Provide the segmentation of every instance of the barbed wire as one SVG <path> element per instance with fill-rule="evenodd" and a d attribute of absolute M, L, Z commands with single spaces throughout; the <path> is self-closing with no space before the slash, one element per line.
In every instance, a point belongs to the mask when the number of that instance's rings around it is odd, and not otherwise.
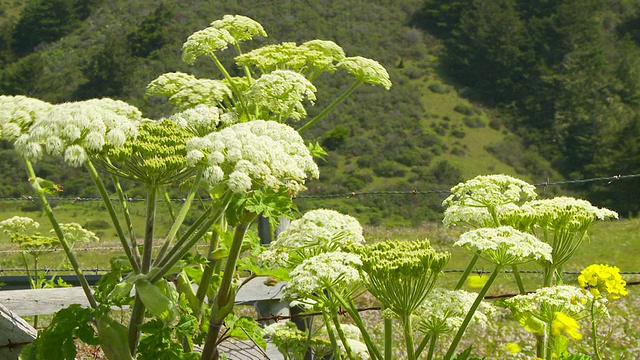
<path fill-rule="evenodd" d="M 447 189 L 435 189 L 421 190 L 414 188 L 415 189 L 405 191 L 401 190 L 397 191 L 390 190 L 380 191 L 358 191 L 329 194 L 322 194 L 298 195 L 296 199 L 346 198 L 352 198 L 360 196 L 399 195 L 430 195 L 434 194 L 445 195 L 452 193 Z M 558 181 L 548 181 L 532 184 L 537 187 L 543 187 L 583 184 L 597 182 L 607 182 L 607 184 L 611 184 L 617 181 L 638 178 L 640 178 L 640 174 L 630 174 L 628 175 L 615 175 L 604 177 Z M 71 196 L 67 197 L 49 197 L 48 200 L 53 201 L 70 201 L 73 203 L 99 201 L 103 200 L 99 197 L 90 197 Z M 0 198 L 0 201 L 37 201 L 37 199 L 29 195 L 25 195 L 20 197 L 6 197 Z M 126 202 L 143 202 L 147 199 L 141 198 L 127 197 Z M 186 198 L 172 198 L 168 201 L 175 202 L 185 202 Z M 208 198 L 201 198 L 200 201 L 211 201 L 214 199 Z M 111 198 L 110 200 L 114 202 L 119 202 L 120 198 Z M 158 199 L 159 202 L 164 202 L 166 199 Z"/>

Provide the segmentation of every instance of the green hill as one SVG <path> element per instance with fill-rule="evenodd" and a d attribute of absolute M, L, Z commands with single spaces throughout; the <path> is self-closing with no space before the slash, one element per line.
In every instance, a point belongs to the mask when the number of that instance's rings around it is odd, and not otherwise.
<path fill-rule="evenodd" d="M 144 98 L 145 85 L 160 74 L 171 71 L 184 71 L 203 77 L 213 75 L 212 65 L 203 60 L 190 67 L 180 61 L 182 44 L 188 35 L 227 13 L 247 15 L 262 23 L 270 37 L 254 42 L 258 45 L 288 41 L 301 42 L 316 38 L 333 40 L 344 48 L 348 55 L 360 55 L 379 60 L 388 70 L 394 83 L 390 91 L 363 87 L 313 129 L 304 134 L 307 139 L 321 142 L 329 152 L 327 161 L 321 164 L 321 180 L 309 182 L 309 191 L 298 202 L 301 209 L 329 206 L 358 216 L 365 224 L 414 224 L 439 217 L 441 195 L 360 196 L 352 200 L 321 197 L 355 192 L 403 191 L 443 189 L 478 174 L 507 173 L 535 182 L 561 179 L 546 160 L 512 133 L 501 113 L 492 108 L 473 103 L 459 94 L 467 89 L 455 87 L 442 63 L 446 43 L 411 24 L 424 5 L 422 0 L 317 2 L 271 1 L 267 7 L 261 1 L 227 1 L 217 4 L 206 1 L 182 1 L 177 3 L 158 1 L 41 0 L 26 3 L 3 0 L 0 27 L 5 29 L 0 47 L 0 93 L 23 94 L 56 103 L 93 97 L 107 96 L 125 100 L 139 107 L 148 117 L 159 118 L 172 110 L 164 101 Z M 64 184 L 63 196 L 94 196 L 80 177 L 57 169 L 64 165 L 45 163 L 39 166 L 40 175 Z M 319 80 L 318 103 L 309 110 L 311 116 L 349 85 L 342 77 L 328 75 Z M 24 172 L 6 161 L 4 182 L 0 186 L 0 197 L 24 195 L 28 188 L 14 185 Z M 29 49 L 14 40 L 22 37 L 21 31 L 46 27 L 60 37 L 55 39 L 42 35 L 41 41 Z M 9 160 L 12 152 L 5 143 L 0 155 Z M 47 6 L 62 9 L 56 14 L 42 12 Z M 131 187 L 128 194 L 139 197 L 144 193 Z M 229 51 L 223 61 L 231 61 L 234 52 Z"/>

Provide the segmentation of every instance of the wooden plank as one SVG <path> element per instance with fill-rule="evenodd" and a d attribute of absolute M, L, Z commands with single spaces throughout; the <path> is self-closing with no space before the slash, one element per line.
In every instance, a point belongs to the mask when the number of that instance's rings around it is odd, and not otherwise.
<path fill-rule="evenodd" d="M 0 305 L 0 359 L 13 360 L 18 359 L 19 354 L 23 347 L 34 340 L 38 332 L 28 323 L 13 312 L 1 304 Z"/>
<path fill-rule="evenodd" d="M 0 304 L 2 304 L 19 316 L 52 314 L 72 304 L 79 304 L 85 307 L 90 306 L 81 287 L 71 287 L 69 288 L 58 288 L 30 290 L 12 290 L 0 291 Z M 238 292 L 236 298 L 236 304 L 248 304 L 268 300 L 279 300 L 282 296 L 282 292 L 285 282 L 280 282 L 273 286 L 264 285 L 266 277 L 257 277 L 246 283 Z"/>

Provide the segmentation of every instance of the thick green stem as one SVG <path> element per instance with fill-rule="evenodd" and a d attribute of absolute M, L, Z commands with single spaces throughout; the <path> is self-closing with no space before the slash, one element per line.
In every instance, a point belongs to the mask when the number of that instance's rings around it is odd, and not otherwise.
<path fill-rule="evenodd" d="M 224 318 L 229 314 L 232 309 L 235 298 L 235 292 L 232 284 L 236 271 L 236 266 L 240 253 L 245 234 L 251 222 L 255 219 L 256 215 L 251 213 L 245 212 L 235 227 L 234 237 L 228 255 L 220 286 L 214 304 L 212 311 L 209 325 L 209 329 L 203 350 L 202 357 L 203 360 L 214 360 L 217 355 L 217 346 L 219 334 Z"/>
<path fill-rule="evenodd" d="M 300 133 L 312 126 L 326 115 L 334 108 L 338 105 L 348 96 L 360 85 L 364 82 L 357 80 L 354 84 L 337 98 L 328 106 L 325 109 L 304 125 L 298 129 L 299 134 Z"/>
<path fill-rule="evenodd" d="M 472 318 L 475 312 L 484 298 L 490 287 L 498 275 L 501 271 L 503 267 L 502 265 L 496 265 L 496 267 L 491 274 L 484 286 L 480 291 L 457 332 L 446 354 L 443 359 L 447 360 L 451 359 L 454 354 L 456 349 Z"/>
<path fill-rule="evenodd" d="M 435 347 L 437 339 L 437 335 L 435 334 L 433 335 L 432 335 L 431 339 L 428 353 L 427 360 L 432 360 L 435 351 Z"/>
<path fill-rule="evenodd" d="M 432 335 L 429 334 L 425 335 L 419 344 L 415 351 L 415 354 L 416 358 L 420 358 L 421 353 L 429 342 L 431 338 L 431 336 Z"/>
<path fill-rule="evenodd" d="M 405 316 L 402 316 L 401 321 L 403 326 L 403 330 L 405 341 L 407 353 L 407 360 L 416 360 L 415 351 L 412 326 L 411 314 L 405 314 Z"/>
<path fill-rule="evenodd" d="M 212 277 L 217 264 L 218 260 L 211 258 L 211 254 L 215 251 L 219 243 L 220 237 L 218 231 L 214 230 L 211 237 L 210 244 L 207 257 L 207 262 L 204 269 L 201 280 L 200 284 L 198 284 L 198 288 L 196 296 L 201 308 L 204 301 L 204 299 Z M 198 316 L 200 311 L 198 311 Z"/>
<path fill-rule="evenodd" d="M 392 360 L 393 348 L 393 320 L 388 317 L 384 317 L 384 360 Z"/>
<path fill-rule="evenodd" d="M 140 254 L 138 248 L 137 244 L 137 240 L 132 222 L 128 204 L 128 200 L 125 195 L 119 180 L 115 174 L 111 174 L 112 181 L 116 190 L 120 203 L 129 235 L 129 239 L 131 243 L 131 247 L 137 264 L 140 266 L 141 262 Z"/>
<path fill-rule="evenodd" d="M 144 317 L 145 308 L 139 296 L 136 295 L 132 309 L 130 320 L 130 323 L 128 327 L 128 342 L 131 356 L 135 357 L 137 350 L 138 343 L 140 338 L 140 332 L 139 327 Z"/>
<path fill-rule="evenodd" d="M 333 307 L 332 312 L 333 314 L 332 319 L 337 332 L 339 337 L 345 348 L 345 352 L 346 352 L 349 359 L 351 360 L 355 360 L 355 356 L 348 341 L 339 321 L 339 319 L 337 311 Z"/>
<path fill-rule="evenodd" d="M 454 289 L 457 290 L 461 289 L 465 282 L 475 265 L 479 258 L 479 252 L 475 254 L 474 254 L 467 267 L 456 285 Z"/>
<path fill-rule="evenodd" d="M 106 207 L 126 256 L 135 274 L 139 274 L 141 271 L 140 267 L 134 255 L 125 235 L 113 205 L 105 187 L 97 171 L 91 162 L 86 160 L 85 165 L 97 188 L 101 196 Z"/>
<path fill-rule="evenodd" d="M 183 223 L 194 199 L 201 182 L 202 176 L 202 170 L 198 168 L 194 181 L 186 198 L 184 203 L 175 219 L 169 232 L 166 237 L 163 245 L 158 253 L 157 259 L 155 265 L 159 265 L 159 259 L 161 259 L 173 241 L 180 227 Z"/>
<path fill-rule="evenodd" d="M 97 308 L 97 303 L 92 293 L 89 285 L 81 270 L 80 266 L 75 255 L 72 251 L 70 246 L 65 237 L 63 232 L 45 195 L 44 189 L 41 188 L 38 182 L 32 165 L 28 160 L 24 159 L 25 164 L 31 184 L 35 191 L 36 195 L 41 203 L 46 214 L 61 245 L 77 277 L 91 307 L 93 308 Z"/>
<path fill-rule="evenodd" d="M 520 275 L 518 268 L 516 264 L 513 264 L 512 267 L 513 272 L 519 291 L 519 293 L 523 295 L 526 294 L 526 293 L 521 276 Z"/>

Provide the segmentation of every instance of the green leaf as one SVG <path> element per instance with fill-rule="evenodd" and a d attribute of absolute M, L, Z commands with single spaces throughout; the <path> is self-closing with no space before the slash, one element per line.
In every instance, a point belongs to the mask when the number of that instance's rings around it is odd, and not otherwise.
<path fill-rule="evenodd" d="M 38 333 L 36 340 L 31 344 L 33 345 L 25 354 L 25 358 L 41 360 L 51 359 L 70 360 L 75 359 L 77 351 L 75 346 L 74 337 L 77 337 L 86 342 L 92 344 L 98 344 L 99 340 L 95 335 L 93 329 L 89 323 L 93 320 L 95 310 L 91 308 L 83 308 L 77 303 L 57 312 L 48 327 Z"/>
<path fill-rule="evenodd" d="M 109 316 L 108 313 L 97 317 L 97 329 L 101 340 L 102 348 L 108 359 L 127 360 L 132 360 L 129 347 L 128 334 L 128 330 L 125 326 Z"/>
<path fill-rule="evenodd" d="M 225 325 L 229 328 L 228 335 L 240 339 L 249 340 L 254 342 L 262 348 L 266 350 L 266 341 L 264 338 L 264 331 L 260 326 L 253 318 L 244 316 L 239 317 L 231 313 L 225 320 Z"/>
<path fill-rule="evenodd" d="M 316 144 L 310 142 L 310 143 L 307 144 L 307 148 L 308 148 L 311 155 L 312 156 L 326 161 L 326 157 L 328 154 L 322 147 L 319 142 L 314 143 Z"/>
<path fill-rule="evenodd" d="M 293 202 L 290 194 L 286 187 L 282 186 L 276 191 L 269 187 L 260 190 L 256 190 L 247 200 L 244 206 L 245 210 L 268 218 L 270 223 L 273 228 L 277 226 L 280 217 L 288 218 L 289 219 L 293 218 L 293 212 L 298 210 Z"/>
<path fill-rule="evenodd" d="M 146 279 L 138 279 L 135 283 L 136 289 L 136 293 L 145 306 L 153 315 L 166 322 L 170 322 L 176 316 L 175 311 L 176 303 L 164 294 L 161 290 Z"/>

